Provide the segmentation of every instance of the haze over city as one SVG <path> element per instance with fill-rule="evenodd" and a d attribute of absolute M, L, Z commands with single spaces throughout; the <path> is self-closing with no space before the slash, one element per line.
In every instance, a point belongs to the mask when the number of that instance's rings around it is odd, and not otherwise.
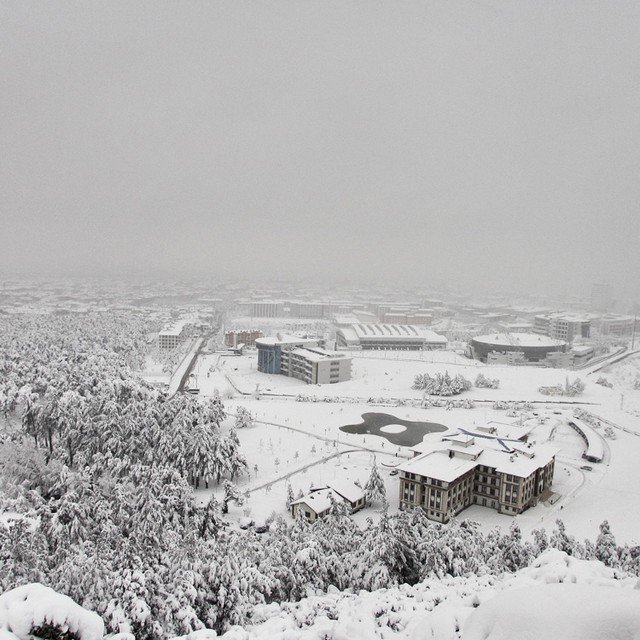
<path fill-rule="evenodd" d="M 640 640 L 640 0 L 179 0 L 3 0 L 0 11 L 0 640 Z"/>
<path fill-rule="evenodd" d="M 86 275 L 155 273 L 212 277 L 221 272 L 247 277 L 429 283 L 587 292 L 593 280 L 615 282 L 618 293 L 637 298 L 640 230 L 640 125 L 640 9 L 637 2 L 483 2 L 282 2 L 156 3 L 4 2 L 0 8 L 0 37 L 4 43 L 0 100 L 0 207 L 4 240 L 0 266 L 6 274 Z"/>

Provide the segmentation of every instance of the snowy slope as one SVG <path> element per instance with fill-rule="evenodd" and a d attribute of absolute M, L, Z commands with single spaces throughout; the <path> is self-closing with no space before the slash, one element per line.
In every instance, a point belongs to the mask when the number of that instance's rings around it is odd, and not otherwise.
<path fill-rule="evenodd" d="M 370 592 L 351 593 L 333 590 L 326 594 L 307 598 L 299 602 L 264 605 L 255 609 L 253 625 L 232 628 L 222 636 L 226 640 L 510 640 L 575 640 L 640 640 L 640 591 L 638 579 L 618 573 L 597 561 L 578 560 L 556 549 L 548 549 L 529 567 L 515 573 L 498 576 L 476 576 L 427 580 L 414 586 L 407 585 Z M 76 634 L 82 640 L 97 640 L 103 636 L 104 625 L 98 616 L 82 608 L 66 597 L 38 584 L 30 584 L 0 595 L 0 638 L 11 640 L 27 638 L 32 630 L 47 623 Z M 207 640 L 217 637 L 214 631 L 201 630 L 174 640 Z M 130 634 L 118 634 L 112 639 L 133 640 Z"/>
<path fill-rule="evenodd" d="M 335 591 L 322 596 L 311 597 L 296 603 L 273 604 L 256 609 L 255 624 L 245 628 L 235 627 L 222 636 L 226 640 L 366 640 L 375 638 L 401 640 L 458 640 L 494 640 L 525 638 L 600 640 L 605 637 L 609 640 L 640 638 L 640 590 L 636 589 L 638 579 L 621 577 L 598 561 L 577 560 L 553 548 L 545 552 L 529 568 L 499 577 L 490 576 L 428 580 L 416 585 L 356 594 Z"/>

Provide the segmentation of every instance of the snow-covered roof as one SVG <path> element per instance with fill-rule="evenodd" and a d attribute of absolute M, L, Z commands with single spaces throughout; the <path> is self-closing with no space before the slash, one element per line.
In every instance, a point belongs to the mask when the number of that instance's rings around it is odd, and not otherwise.
<path fill-rule="evenodd" d="M 318 344 L 319 340 L 318 338 L 305 338 L 292 335 L 281 335 L 277 337 L 265 337 L 256 339 L 254 344 L 261 346 L 272 346 L 276 345 L 285 346 L 294 346 L 299 345 L 300 347 L 309 346 L 314 346 Z"/>
<path fill-rule="evenodd" d="M 345 327 L 341 327 L 339 330 L 347 340 L 373 342 L 377 340 L 388 342 L 407 342 L 447 344 L 447 338 L 429 329 L 415 325 L 399 324 L 373 323 L 359 323 Z"/>
<path fill-rule="evenodd" d="M 356 502 L 364 497 L 364 493 L 361 487 L 348 480 L 333 480 L 329 483 L 329 487 L 349 502 Z"/>
<path fill-rule="evenodd" d="M 585 345 L 583 346 L 574 346 L 571 350 L 572 353 L 576 355 L 582 355 L 589 354 L 594 351 L 594 346 Z"/>
<path fill-rule="evenodd" d="M 552 320 L 553 319 L 561 320 L 569 322 L 589 322 L 597 317 L 597 314 L 587 313 L 581 313 L 557 311 L 549 313 L 539 314 L 538 317 Z"/>
<path fill-rule="evenodd" d="M 504 346 L 517 346 L 525 348 L 530 347 L 560 347 L 566 344 L 565 341 L 554 339 L 544 335 L 529 333 L 497 333 L 484 335 L 474 337 L 472 340 L 477 343 L 482 343 L 497 347 Z"/>
<path fill-rule="evenodd" d="M 409 473 L 414 473 L 419 475 L 433 478 L 447 482 L 451 482 L 475 468 L 478 463 L 474 460 L 461 457 L 455 457 L 450 458 L 446 452 L 442 451 L 434 451 L 422 454 L 396 467 L 401 471 Z"/>
<path fill-rule="evenodd" d="M 592 459 L 601 461 L 604 457 L 604 442 L 601 436 L 588 424 L 582 420 L 574 416 L 569 420 L 569 424 L 575 425 L 587 443 L 587 451 L 585 452 L 585 456 Z"/>
<path fill-rule="evenodd" d="M 315 490 L 299 499 L 292 501 L 291 506 L 298 504 L 307 504 L 316 514 L 320 514 L 328 510 L 331 506 L 331 495 L 335 501 L 342 501 L 343 499 L 336 492 L 327 487 Z"/>
<path fill-rule="evenodd" d="M 399 466 L 399 470 L 450 482 L 454 480 L 478 465 L 483 465 L 494 468 L 499 472 L 526 478 L 538 469 L 548 464 L 560 450 L 548 444 L 530 445 L 504 437 L 499 434 L 489 434 L 464 429 L 461 434 L 473 436 L 475 443 L 467 445 L 452 440 L 457 434 L 448 433 L 437 439 L 429 439 L 412 449 L 420 454 Z"/>
<path fill-rule="evenodd" d="M 291 351 L 292 354 L 299 356 L 310 362 L 320 362 L 322 361 L 339 359 L 341 360 L 350 359 L 343 353 L 325 350 L 321 348 L 298 348 Z"/>

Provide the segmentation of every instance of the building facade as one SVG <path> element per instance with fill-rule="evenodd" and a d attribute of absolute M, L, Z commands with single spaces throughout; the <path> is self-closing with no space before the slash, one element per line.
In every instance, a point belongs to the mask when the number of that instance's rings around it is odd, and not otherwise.
<path fill-rule="evenodd" d="M 163 330 L 158 333 L 158 347 L 161 349 L 172 349 L 177 347 L 182 341 L 184 337 L 184 325 L 172 327 Z"/>
<path fill-rule="evenodd" d="M 255 341 L 258 352 L 258 371 L 265 373 L 278 374 L 299 379 L 308 384 L 331 384 L 345 381 L 351 379 L 351 369 L 352 359 L 344 354 L 323 349 L 320 345 L 320 340 L 289 337 L 280 338 L 260 338 Z"/>
<path fill-rule="evenodd" d="M 246 346 L 254 346 L 256 339 L 264 337 L 262 331 L 255 329 L 251 329 L 249 330 L 230 330 L 225 332 L 225 345 L 231 347 L 236 347 L 242 344 Z"/>
<path fill-rule="evenodd" d="M 265 300 L 261 301 L 253 301 L 248 304 L 248 312 L 251 317 L 263 317 L 267 318 L 280 317 L 284 316 L 284 303 L 281 301 L 276 301 Z"/>
<path fill-rule="evenodd" d="M 601 335 L 610 335 L 621 336 L 630 335 L 633 333 L 635 320 L 633 316 L 620 315 L 616 314 L 606 314 L 597 319 L 597 326 Z"/>
<path fill-rule="evenodd" d="M 447 338 L 428 329 L 412 325 L 380 324 L 373 323 L 369 324 L 361 323 L 344 326 L 340 326 L 336 331 L 336 343 L 339 348 L 390 350 L 426 350 L 447 349 Z"/>
<path fill-rule="evenodd" d="M 556 450 L 546 445 L 536 446 L 509 442 L 507 447 L 502 439 L 488 439 L 483 433 L 480 439 L 468 432 L 463 434 L 456 434 L 443 438 L 443 445 L 425 453 L 420 453 L 407 462 L 399 465 L 400 474 L 399 501 L 401 509 L 421 507 L 429 519 L 445 523 L 469 506 L 475 504 L 492 508 L 503 514 L 516 515 L 549 496 L 554 473 Z"/>
<path fill-rule="evenodd" d="M 591 317 L 557 312 L 558 313 L 542 314 L 534 316 L 534 325 L 533 332 L 540 335 L 544 335 L 554 339 L 562 340 L 566 342 L 571 342 L 576 338 L 589 338 L 591 329 Z"/>

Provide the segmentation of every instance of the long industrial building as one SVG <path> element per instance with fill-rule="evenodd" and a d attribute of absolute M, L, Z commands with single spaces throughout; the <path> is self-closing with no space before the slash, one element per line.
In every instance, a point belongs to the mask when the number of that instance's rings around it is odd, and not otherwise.
<path fill-rule="evenodd" d="M 340 348 L 356 349 L 409 350 L 424 350 L 445 349 L 447 345 L 447 338 L 423 327 L 411 325 L 385 324 L 352 324 L 347 326 L 340 326 L 336 332 L 336 345 Z"/>
<path fill-rule="evenodd" d="M 283 336 L 275 338 L 260 338 L 255 341 L 258 352 L 258 371 L 265 373 L 278 374 L 299 379 L 309 384 L 331 384 L 345 381 L 351 379 L 351 358 L 342 353 L 325 350 L 318 339 L 300 338 L 293 336 Z"/>

